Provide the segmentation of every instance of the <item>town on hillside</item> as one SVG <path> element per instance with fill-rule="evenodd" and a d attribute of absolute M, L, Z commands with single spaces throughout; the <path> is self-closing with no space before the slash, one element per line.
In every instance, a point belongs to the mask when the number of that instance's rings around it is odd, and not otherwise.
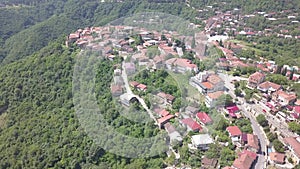
<path fill-rule="evenodd" d="M 128 110 L 134 107 L 138 107 L 147 113 L 159 130 L 168 134 L 167 143 L 169 147 L 167 154 L 169 158 L 169 168 L 191 167 L 183 163 L 178 163 L 178 159 L 188 159 L 182 151 L 185 147 L 189 156 L 197 156 L 199 160 L 194 164 L 203 168 L 243 169 L 255 168 L 260 169 L 271 166 L 281 168 L 292 168 L 300 162 L 300 126 L 299 122 L 300 112 L 300 106 L 299 91 L 293 87 L 299 83 L 300 71 L 297 65 L 282 65 L 273 60 L 249 52 L 248 46 L 237 41 L 235 37 L 250 38 L 254 36 L 270 36 L 275 35 L 281 38 L 294 38 L 298 40 L 299 36 L 292 35 L 289 31 L 275 27 L 258 30 L 245 25 L 245 19 L 258 16 L 264 17 L 270 22 L 278 22 L 278 20 L 288 20 L 287 24 L 297 24 L 298 14 L 291 11 L 283 11 L 279 13 L 266 13 L 262 11 L 247 15 L 241 15 L 238 8 L 231 11 L 222 12 L 215 9 L 216 16 L 209 18 L 206 22 L 206 29 L 196 35 L 193 41 L 186 40 L 194 38 L 180 35 L 176 32 L 166 31 L 158 32 L 130 26 L 115 26 L 89 27 L 77 30 L 66 37 L 66 47 L 76 46 L 84 50 L 89 50 L 98 52 L 99 57 L 113 61 L 118 58 L 122 58 L 121 62 L 115 66 L 111 86 L 111 94 L 119 105 Z M 197 43 L 197 40 L 202 41 L 204 36 L 209 44 Z M 212 9 L 214 7 L 208 7 L 203 11 Z"/>

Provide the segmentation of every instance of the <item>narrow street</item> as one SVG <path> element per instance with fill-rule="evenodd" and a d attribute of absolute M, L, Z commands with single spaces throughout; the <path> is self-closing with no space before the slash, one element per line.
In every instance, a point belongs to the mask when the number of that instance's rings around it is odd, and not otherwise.
<path fill-rule="evenodd" d="M 156 125 L 159 125 L 156 119 L 152 113 L 152 112 L 148 107 L 144 101 L 140 96 L 134 94 L 131 89 L 129 85 L 128 78 L 127 74 L 125 70 L 125 61 L 123 61 L 122 64 L 122 77 L 124 81 L 124 85 L 126 89 L 126 91 L 127 93 L 132 95 L 137 98 L 137 99 L 139 102 L 147 112 L 152 119 L 154 120 Z"/>
<path fill-rule="evenodd" d="M 257 135 L 260 143 L 261 151 L 262 152 L 266 152 L 266 146 L 268 142 L 268 139 L 267 139 L 263 130 L 256 120 L 255 116 L 251 113 L 248 112 L 246 108 L 247 107 L 245 102 L 244 99 L 239 98 L 239 101 L 245 103 L 243 104 L 238 106 L 242 111 L 246 117 L 250 119 L 252 125 L 253 131 L 253 133 Z M 234 88 L 233 84 L 229 83 L 233 80 L 233 77 L 226 75 L 228 74 L 219 73 L 220 77 L 224 80 L 225 84 L 225 87 L 228 88 L 229 91 L 228 92 L 230 96 L 234 99 L 236 99 L 236 97 L 234 93 Z M 267 157 L 261 154 L 258 154 L 258 158 L 256 163 L 255 165 L 255 169 L 262 169 L 266 167 L 266 161 Z M 234 79 L 237 79 L 235 76 Z"/>

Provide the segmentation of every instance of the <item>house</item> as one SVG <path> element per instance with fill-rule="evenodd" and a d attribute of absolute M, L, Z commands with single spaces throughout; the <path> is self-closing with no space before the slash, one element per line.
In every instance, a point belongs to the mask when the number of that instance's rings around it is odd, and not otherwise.
<path fill-rule="evenodd" d="M 134 81 L 130 81 L 129 84 L 131 87 L 136 88 L 138 88 L 136 87 L 140 84 L 138 82 Z"/>
<path fill-rule="evenodd" d="M 232 168 L 239 169 L 251 169 L 253 164 L 256 159 L 256 155 L 254 152 L 254 154 L 250 152 L 249 152 L 246 150 L 243 151 L 243 152 L 239 154 L 237 159 L 234 160 L 236 161 L 234 161 L 232 166 L 234 167 Z"/>
<path fill-rule="evenodd" d="M 201 93 L 205 94 L 224 90 L 224 81 L 217 75 L 211 72 L 204 71 L 199 73 L 195 76 L 190 78 L 189 82 L 190 84 L 191 85 L 198 89 Z"/>
<path fill-rule="evenodd" d="M 189 131 L 198 132 L 202 130 L 202 129 L 201 125 L 196 122 L 196 121 L 191 118 L 185 118 L 187 119 L 183 119 L 180 121 L 183 125 L 187 126 L 187 128 Z"/>
<path fill-rule="evenodd" d="M 214 142 L 214 141 L 209 134 L 197 134 L 199 135 L 194 135 L 191 137 L 191 141 L 194 148 L 195 147 L 201 150 L 208 150 L 211 143 L 212 145 Z"/>
<path fill-rule="evenodd" d="M 217 168 L 218 160 L 214 158 L 210 159 L 206 157 L 204 157 L 201 161 L 201 165 L 202 163 L 201 168 L 202 169 L 213 169 Z"/>
<path fill-rule="evenodd" d="M 164 125 L 165 124 L 168 122 L 170 122 L 168 121 L 176 116 L 170 114 L 169 115 L 162 117 L 157 120 L 160 127 L 161 129 Z"/>
<path fill-rule="evenodd" d="M 180 144 L 182 144 L 183 139 L 181 135 L 172 124 L 168 123 L 167 122 L 164 126 L 164 127 L 168 134 L 170 139 L 170 141 L 171 145 L 173 141 L 174 143 L 174 141 Z"/>
<path fill-rule="evenodd" d="M 285 162 L 285 154 L 276 152 L 271 152 L 269 155 L 269 159 L 272 163 L 279 164 L 284 164 Z"/>
<path fill-rule="evenodd" d="M 246 149 L 256 153 L 258 152 L 260 148 L 259 144 L 259 140 L 257 136 L 258 135 L 251 134 L 247 134 L 247 143 L 245 147 L 248 148 Z"/>
<path fill-rule="evenodd" d="M 232 106 L 226 107 L 226 110 L 230 117 L 234 118 L 238 118 L 237 117 L 236 113 L 240 111 L 238 107 L 236 105 Z"/>
<path fill-rule="evenodd" d="M 268 93 L 269 93 L 269 94 L 277 91 L 281 89 L 281 85 L 278 85 L 278 84 L 267 81 L 265 82 L 264 82 L 258 85 L 257 89 L 261 91 L 261 92 Z"/>
<path fill-rule="evenodd" d="M 114 72 L 114 76 L 121 76 L 122 71 L 120 70 L 122 69 L 115 69 Z"/>
<path fill-rule="evenodd" d="M 295 94 L 293 93 L 288 93 L 282 90 L 281 90 L 274 92 L 272 95 L 272 99 L 275 103 L 276 102 L 282 107 L 293 104 L 295 101 L 296 103 L 297 98 Z"/>
<path fill-rule="evenodd" d="M 265 75 L 263 73 L 259 72 L 255 72 L 254 74 L 250 75 L 248 79 L 248 83 L 247 86 L 252 89 L 253 89 L 255 88 L 265 80 Z"/>
<path fill-rule="evenodd" d="M 164 117 L 170 114 L 166 109 L 164 109 L 158 112 L 158 113 L 160 117 Z"/>
<path fill-rule="evenodd" d="M 185 113 L 186 112 L 193 115 L 197 113 L 199 109 L 191 106 L 187 106 L 185 109 Z"/>
<path fill-rule="evenodd" d="M 211 124 L 212 124 L 213 121 L 212 120 L 210 116 L 204 112 L 201 112 L 197 113 L 196 117 L 200 122 L 201 123 L 204 125 Z"/>
<path fill-rule="evenodd" d="M 114 79 L 114 84 L 119 85 L 123 85 L 124 83 L 123 78 L 120 76 L 114 76 L 113 81 Z"/>
<path fill-rule="evenodd" d="M 136 70 L 134 63 L 125 63 L 124 68 L 125 66 L 125 70 L 128 75 L 132 75 L 133 74 L 137 71 Z"/>
<path fill-rule="evenodd" d="M 147 86 L 143 84 L 138 84 L 136 87 L 138 91 L 143 91 L 144 93 L 147 89 Z"/>
<path fill-rule="evenodd" d="M 138 101 L 137 99 L 134 95 L 126 93 L 125 93 L 121 95 L 120 96 L 120 100 L 122 104 L 129 107 L 131 103 Z"/>
<path fill-rule="evenodd" d="M 121 85 L 113 85 L 112 84 L 111 89 L 112 96 L 117 97 L 121 95 L 122 95 L 123 92 L 122 87 Z"/>
<path fill-rule="evenodd" d="M 218 98 L 224 94 L 224 92 L 222 91 L 215 91 L 217 92 L 208 93 L 205 97 L 205 103 L 208 108 L 212 108 L 215 107 L 218 101 Z"/>
<path fill-rule="evenodd" d="M 156 95 L 165 101 L 166 103 L 171 104 L 172 104 L 175 99 L 175 97 L 169 94 L 167 94 L 163 92 L 160 92 Z"/>
<path fill-rule="evenodd" d="M 166 68 L 175 72 L 185 73 L 186 72 L 190 72 L 195 71 L 193 72 L 198 72 L 198 68 L 197 65 L 193 64 L 190 60 L 181 58 L 171 58 L 166 61 Z"/>
<path fill-rule="evenodd" d="M 284 139 L 284 144 L 288 146 L 289 150 L 291 151 L 294 156 L 297 163 L 299 163 L 300 159 L 300 137 L 287 137 L 285 138 Z"/>
<path fill-rule="evenodd" d="M 229 135 L 232 140 L 232 142 L 236 142 L 240 141 L 242 134 L 241 130 L 236 126 L 230 126 L 226 128 L 226 130 L 229 134 Z"/>

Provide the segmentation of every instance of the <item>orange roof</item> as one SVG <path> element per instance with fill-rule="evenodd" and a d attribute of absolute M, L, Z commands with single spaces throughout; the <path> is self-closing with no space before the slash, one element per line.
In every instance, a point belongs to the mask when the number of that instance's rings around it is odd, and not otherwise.
<path fill-rule="evenodd" d="M 203 82 L 201 83 L 205 88 L 210 89 L 214 88 L 213 87 L 213 85 L 209 82 Z"/>
<path fill-rule="evenodd" d="M 216 99 L 220 97 L 220 96 L 224 94 L 224 92 L 222 91 L 216 91 L 218 92 L 208 93 L 207 96 L 212 99 Z"/>
<path fill-rule="evenodd" d="M 272 152 L 270 154 L 270 159 L 273 161 L 280 163 L 284 163 L 285 159 L 285 154 L 282 153 Z"/>
<path fill-rule="evenodd" d="M 259 148 L 259 144 L 258 137 L 255 135 L 251 134 L 247 134 L 247 136 L 248 144 L 247 142 L 248 146 L 249 146 L 256 149 L 257 151 Z"/>

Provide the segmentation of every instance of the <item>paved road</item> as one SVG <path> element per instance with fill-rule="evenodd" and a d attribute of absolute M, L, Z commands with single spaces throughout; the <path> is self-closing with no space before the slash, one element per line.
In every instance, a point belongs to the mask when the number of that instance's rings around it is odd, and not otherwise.
<path fill-rule="evenodd" d="M 260 143 L 261 149 L 262 152 L 266 152 L 266 146 L 268 142 L 268 139 L 267 139 L 263 130 L 257 122 L 255 116 L 251 113 L 248 112 L 246 108 L 247 107 L 245 102 L 243 99 L 239 98 L 238 98 L 240 102 L 244 103 L 243 104 L 238 106 L 242 111 L 246 117 L 250 119 L 252 126 L 254 134 L 256 134 L 258 137 Z M 234 93 L 234 85 L 230 83 L 233 79 L 242 80 L 246 80 L 246 79 L 238 77 L 229 76 L 225 74 L 221 73 L 218 75 L 223 79 L 225 83 L 225 87 L 229 89 L 228 94 L 234 99 L 236 99 L 236 97 Z M 255 165 L 255 169 L 262 169 L 266 167 L 266 156 L 262 155 L 263 154 L 258 154 L 258 158 L 256 163 Z"/>
<path fill-rule="evenodd" d="M 147 112 L 151 118 L 155 121 L 155 124 L 159 125 L 151 110 L 148 107 L 144 101 L 140 96 L 134 94 L 131 89 L 129 85 L 128 78 L 127 74 L 125 70 L 125 63 L 123 60 L 122 67 L 122 73 L 121 75 L 123 79 L 125 88 L 126 88 L 126 92 L 129 94 L 134 95 L 134 97 L 136 97 L 139 102 Z"/>

